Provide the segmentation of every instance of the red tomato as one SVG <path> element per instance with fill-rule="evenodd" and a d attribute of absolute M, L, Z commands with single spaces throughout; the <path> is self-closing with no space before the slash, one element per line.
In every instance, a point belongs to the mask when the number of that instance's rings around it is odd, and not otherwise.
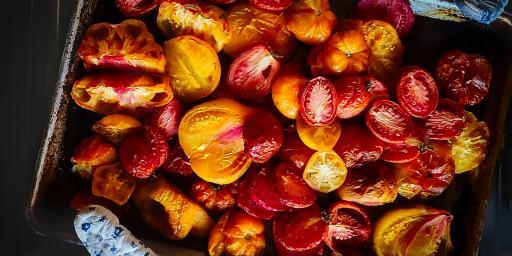
<path fill-rule="evenodd" d="M 439 99 L 438 89 L 432 76 L 424 69 L 417 67 L 404 67 L 400 73 L 397 80 L 397 99 L 399 103 L 404 109 L 408 113 L 412 116 L 420 118 L 426 117 L 435 110 Z"/>
<path fill-rule="evenodd" d="M 281 202 L 281 197 L 278 192 L 272 174 L 272 168 L 269 166 L 262 166 L 258 173 L 254 177 L 253 183 L 255 188 L 256 196 L 262 200 L 266 208 L 275 211 L 282 211 L 287 210 L 290 208 Z"/>
<path fill-rule="evenodd" d="M 254 184 L 254 180 L 258 171 L 256 168 L 252 168 L 246 172 L 248 172 L 242 179 L 238 186 L 237 191 L 237 202 L 238 206 L 249 214 L 257 218 L 268 220 L 272 219 L 276 215 L 277 211 L 270 210 L 268 206 L 263 201 L 256 193 L 256 187 Z"/>
<path fill-rule="evenodd" d="M 464 128 L 466 123 L 466 119 L 465 112 L 462 106 L 455 102 L 451 100 L 447 99 L 441 99 L 436 110 L 430 115 L 424 119 L 420 120 L 423 125 L 425 129 L 426 135 L 431 139 L 442 140 L 446 140 L 451 139 L 455 137 L 461 133 Z"/>
<path fill-rule="evenodd" d="M 376 19 L 385 21 L 394 26 L 401 38 L 402 37 L 409 33 L 414 23 L 415 16 L 408 1 L 406 0 L 362 0 L 357 3 L 352 11 L 352 15 L 356 18 L 362 18 L 368 20 Z"/>
<path fill-rule="evenodd" d="M 274 175 L 274 181 L 276 185 L 277 190 L 281 197 L 281 202 L 286 205 L 293 208 L 304 208 L 310 206 L 315 203 L 316 197 L 316 192 L 309 187 L 302 177 L 302 171 L 294 166 L 290 164 L 286 163 L 281 163 L 275 168 Z"/>
<path fill-rule="evenodd" d="M 420 152 L 426 150 L 428 146 L 428 140 L 426 136 L 425 131 L 418 125 L 414 122 L 414 131 L 410 138 L 408 138 L 405 142 L 401 143 L 390 143 L 384 142 L 384 150 L 380 158 L 384 161 L 392 163 L 405 163 L 410 162 L 419 156 Z"/>
<path fill-rule="evenodd" d="M 331 81 L 323 77 L 319 76 L 306 82 L 304 89 L 300 98 L 300 112 L 302 117 L 309 125 L 316 126 L 327 125 L 333 123 L 336 116 L 337 98 L 336 89 Z"/>
<path fill-rule="evenodd" d="M 250 3 L 257 8 L 262 10 L 269 11 L 282 11 L 288 8 L 293 2 L 293 0 L 250 0 Z"/>
<path fill-rule="evenodd" d="M 258 45 L 242 53 L 236 58 L 232 62 L 228 70 L 227 77 L 227 84 L 231 92 L 238 96 L 238 97 L 247 99 L 260 97 L 270 93 L 273 79 L 279 69 L 280 64 L 273 56 L 267 47 L 262 45 Z"/>
<path fill-rule="evenodd" d="M 305 252 L 310 252 L 316 250 L 320 247 L 323 247 L 322 234 L 327 224 L 322 220 L 320 208 L 316 204 L 307 208 L 294 210 L 289 212 L 285 212 L 278 215 L 273 222 L 273 231 L 274 243 L 277 248 L 280 255 L 298 255 L 294 253 L 298 253 L 300 255 L 318 255 L 316 254 L 302 254 Z"/>
<path fill-rule="evenodd" d="M 438 80 L 440 84 L 449 97 L 463 105 L 474 105 L 480 103 L 487 94 L 489 90 L 490 84 L 492 77 L 492 66 L 486 58 L 480 55 L 473 55 L 458 51 L 449 51 L 442 56 L 437 65 L 436 74 Z"/>
<path fill-rule="evenodd" d="M 347 168 L 359 167 L 369 162 L 377 161 L 383 152 L 383 143 L 378 139 L 369 131 L 365 128 L 356 124 L 347 124 L 343 126 L 340 138 L 334 148 L 335 152 L 339 154 L 346 164 Z"/>
<path fill-rule="evenodd" d="M 142 179 L 150 177 L 152 173 L 164 163 L 168 156 L 169 148 L 164 134 L 157 128 L 149 126 L 144 126 L 141 134 L 131 135 L 122 141 L 119 150 L 119 154 L 120 162 L 124 170 L 126 171 L 136 178 L 142 178 Z"/>
<path fill-rule="evenodd" d="M 365 88 L 364 80 L 357 76 L 348 76 L 337 80 L 335 84 L 337 95 L 338 100 L 337 111 L 336 110 L 337 116 L 341 119 L 346 119 L 351 118 L 357 115 L 363 111 L 369 103 L 370 99 L 370 94 Z"/>
<path fill-rule="evenodd" d="M 192 185 L 190 190 L 193 198 L 199 203 L 203 205 L 206 209 L 210 210 L 223 211 L 230 208 L 234 207 L 236 204 L 236 183 L 231 184 L 223 186 L 207 182 L 203 180 L 196 180 Z"/>
<path fill-rule="evenodd" d="M 144 121 L 145 124 L 160 128 L 165 134 L 167 139 L 170 139 L 173 135 L 177 134 L 179 125 L 181 118 L 184 114 L 184 106 L 176 99 L 174 99 L 166 105 L 162 107 L 157 109 L 146 117 Z"/>
<path fill-rule="evenodd" d="M 209 2 L 216 4 L 224 5 L 233 3 L 234 2 L 238 0 L 206 0 Z"/>
<path fill-rule="evenodd" d="M 290 125 L 285 131 L 285 135 L 283 144 L 278 154 L 280 159 L 290 163 L 297 167 L 298 169 L 303 170 L 310 157 L 316 152 L 305 145 L 299 137 L 295 128 L 295 125 Z"/>
<path fill-rule="evenodd" d="M 253 114 L 249 115 L 244 122 L 243 127 L 244 149 L 247 154 L 252 158 L 255 163 L 264 163 L 268 161 L 276 154 L 283 143 L 283 130 L 279 121 L 275 116 L 265 111 L 258 111 Z"/>
<path fill-rule="evenodd" d="M 323 235 L 324 242 L 332 249 L 336 251 L 343 247 L 356 247 L 365 243 L 369 240 L 371 232 L 371 226 L 370 221 L 365 209 L 353 203 L 342 201 L 334 204 L 330 207 L 329 214 L 329 219 L 330 219 Z"/>
<path fill-rule="evenodd" d="M 137 17 L 147 13 L 156 8 L 163 0 L 116 0 L 116 3 L 118 8 L 121 12 L 123 15 L 131 17 Z"/>
<path fill-rule="evenodd" d="M 383 99 L 388 99 L 389 95 L 388 90 L 385 84 L 379 80 L 373 77 L 369 76 L 364 76 L 360 78 L 362 78 L 367 92 L 370 94 L 370 102 L 373 102 L 374 100 L 382 98 Z"/>
<path fill-rule="evenodd" d="M 405 141 L 413 131 L 413 124 L 409 115 L 396 103 L 389 100 L 382 99 L 375 102 L 373 104 L 366 115 L 366 124 L 370 131 L 378 138 L 389 143 L 397 143 Z"/>
<path fill-rule="evenodd" d="M 166 160 L 161 168 L 165 171 L 172 174 L 177 174 L 183 176 L 192 176 L 194 172 L 191 167 L 190 161 L 185 154 L 178 140 L 174 140 L 169 143 L 169 152 Z"/>

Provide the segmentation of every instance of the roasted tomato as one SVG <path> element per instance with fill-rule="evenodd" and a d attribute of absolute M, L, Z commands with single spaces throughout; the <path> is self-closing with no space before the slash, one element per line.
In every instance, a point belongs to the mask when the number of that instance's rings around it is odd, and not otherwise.
<path fill-rule="evenodd" d="M 338 154 L 331 150 L 326 151 L 319 151 L 313 154 L 309 160 L 303 172 L 303 178 L 310 187 L 315 190 L 324 193 L 329 193 L 339 188 L 345 180 L 347 173 L 347 169 L 344 162 Z"/>
<path fill-rule="evenodd" d="M 249 215 L 242 211 L 229 211 L 225 213 L 211 231 L 208 243 L 208 251 L 210 256 L 219 256 L 223 255 L 234 256 L 258 256 L 263 253 L 266 244 L 264 232 L 264 222 Z"/>
<path fill-rule="evenodd" d="M 96 135 L 91 137 L 83 139 L 80 143 L 75 149 L 75 151 L 71 160 L 73 164 L 73 171 L 79 175 L 83 178 L 88 179 L 92 178 L 95 168 L 101 165 L 112 164 L 117 160 L 117 155 L 116 148 L 112 145 L 105 141 L 102 137 Z"/>
<path fill-rule="evenodd" d="M 403 142 L 410 136 L 414 129 L 411 118 L 400 105 L 389 100 L 382 99 L 373 103 L 366 115 L 366 124 L 370 131 L 378 138 L 389 143 L 398 143 Z"/>
<path fill-rule="evenodd" d="M 379 218 L 375 226 L 373 237 L 373 248 L 378 256 L 392 255 L 417 256 L 445 255 L 446 252 L 452 249 L 450 234 L 450 225 L 453 217 L 449 212 L 421 205 L 415 205 L 402 208 L 396 208 L 389 211 Z"/>
<path fill-rule="evenodd" d="M 460 134 L 463 130 L 466 124 L 466 117 L 465 112 L 462 106 L 455 102 L 451 100 L 447 99 L 440 99 L 437 108 L 434 112 L 424 119 L 419 120 L 423 126 L 425 130 L 426 134 L 430 139 L 441 140 L 446 140 L 454 138 Z"/>
<path fill-rule="evenodd" d="M 390 166 L 382 162 L 375 162 L 356 169 L 351 169 L 348 173 L 344 183 L 337 191 L 338 196 L 343 200 L 349 201 L 368 206 L 377 206 L 392 202 L 396 199 L 398 192 L 397 182 L 394 171 Z"/>
<path fill-rule="evenodd" d="M 224 186 L 219 185 L 206 182 L 202 180 L 197 180 L 192 184 L 191 191 L 192 197 L 198 202 L 203 205 L 206 209 L 210 210 L 223 211 L 230 208 L 234 207 L 236 204 L 236 187 L 235 183 Z"/>
<path fill-rule="evenodd" d="M 129 199 L 135 188 L 136 184 L 136 180 L 129 174 L 122 169 L 119 163 L 111 165 L 105 165 L 97 168 L 94 173 L 92 181 L 92 193 L 93 195 L 109 199 L 118 205 L 122 205 L 126 203 Z"/>
<path fill-rule="evenodd" d="M 206 0 L 209 2 L 220 5 L 225 5 L 233 3 L 234 2 L 238 0 Z"/>
<path fill-rule="evenodd" d="M 270 92 L 273 79 L 276 74 L 279 70 L 280 64 L 273 56 L 267 47 L 262 45 L 258 45 L 245 51 L 235 58 L 228 69 L 227 78 L 227 84 L 231 92 L 238 97 L 247 99 L 250 98 L 257 98 L 266 95 Z"/>
<path fill-rule="evenodd" d="M 269 112 L 265 111 L 257 111 L 249 115 L 244 122 L 243 129 L 244 148 L 247 155 L 251 157 L 255 163 L 264 163 L 270 160 L 279 150 L 283 142 L 283 130 L 279 121 L 276 117 Z"/>
<path fill-rule="evenodd" d="M 300 117 L 296 119 L 297 132 L 303 143 L 313 150 L 325 150 L 332 149 L 337 142 L 340 137 L 341 133 L 341 127 L 340 122 L 335 122 L 329 125 L 321 126 L 313 126 L 309 125 Z"/>
<path fill-rule="evenodd" d="M 122 141 L 119 150 L 120 161 L 123 169 L 135 177 L 142 179 L 147 178 L 158 168 L 164 163 L 168 156 L 169 148 L 165 136 L 160 129 L 150 126 L 144 126 L 142 130 L 139 134 L 129 136 Z"/>
<path fill-rule="evenodd" d="M 257 218 L 268 220 L 270 220 L 276 215 L 279 210 L 275 208 L 271 205 L 267 203 L 267 199 L 262 197 L 264 191 L 260 191 L 261 188 L 258 180 L 269 174 L 263 173 L 264 169 L 269 167 L 259 167 L 253 166 L 248 172 L 241 180 L 237 189 L 237 203 L 239 207 L 249 214 Z M 278 202 L 280 207 L 286 209 L 285 205 L 279 202 Z M 263 189 L 273 189 L 273 187 L 266 187 Z"/>
<path fill-rule="evenodd" d="M 252 160 L 244 151 L 244 142 L 242 133 L 244 120 L 251 111 L 249 108 L 230 99 L 218 99 L 197 105 L 188 111 L 181 120 L 178 133 L 179 141 L 185 153 L 190 160 L 193 171 L 200 177 L 206 181 L 218 184 L 228 184 L 233 182 L 243 175 L 249 167 Z"/>
<path fill-rule="evenodd" d="M 336 81 L 335 85 L 337 93 L 338 102 L 337 109 L 337 116 L 341 119 L 346 119 L 351 118 L 359 114 L 366 108 L 369 103 L 371 95 L 365 88 L 364 80 L 360 77 L 354 76 L 348 76 L 340 79 Z"/>
<path fill-rule="evenodd" d="M 370 94 L 370 103 L 378 99 L 389 99 L 389 94 L 387 86 L 381 81 L 373 77 L 369 76 L 364 76 L 360 78 L 362 78 L 365 86 L 366 91 Z"/>
<path fill-rule="evenodd" d="M 179 99 L 187 103 L 209 96 L 218 86 L 220 79 L 221 68 L 219 59 L 216 52 L 209 44 L 202 40 L 193 36 L 180 36 L 165 42 L 164 47 L 164 51 L 167 58 L 167 64 L 166 69 L 171 79 L 171 83 L 173 90 Z"/>
<path fill-rule="evenodd" d="M 398 183 L 398 191 L 400 195 L 410 199 L 415 197 L 424 198 L 440 195 L 450 184 L 454 178 L 455 165 L 450 153 L 450 145 L 445 142 L 431 142 L 429 145 L 429 149 L 422 153 L 415 159 L 409 163 L 399 164 L 395 165 Z"/>
<path fill-rule="evenodd" d="M 282 114 L 286 117 L 292 119 L 296 119 L 299 112 L 299 95 L 303 88 L 307 80 L 308 79 L 298 72 L 287 72 L 277 75 L 277 76 L 272 85 L 271 92 L 273 101 L 275 106 L 279 111 Z"/>
<path fill-rule="evenodd" d="M 171 102 L 164 106 L 153 111 L 152 113 L 145 117 L 144 121 L 145 125 L 153 126 L 161 129 L 164 133 L 167 139 L 170 139 L 173 135 L 177 134 L 178 130 L 179 123 L 184 113 L 184 107 L 177 99 L 173 99 Z"/>
<path fill-rule="evenodd" d="M 356 247 L 365 244 L 370 239 L 371 231 L 371 227 L 370 220 L 364 208 L 352 203 L 341 201 L 343 202 L 338 202 L 332 205 L 329 210 L 328 221 L 323 237 L 324 242 L 332 249 L 336 251 L 344 247 Z"/>
<path fill-rule="evenodd" d="M 450 98 L 458 102 L 463 105 L 475 105 L 481 102 L 488 93 L 492 77 L 492 66 L 486 58 L 480 55 L 473 55 L 458 51 L 449 51 L 442 56 L 437 65 L 436 75 L 440 85 Z"/>
<path fill-rule="evenodd" d="M 316 192 L 310 188 L 304 180 L 302 176 L 302 171 L 294 166 L 290 164 L 286 163 L 280 163 L 275 169 L 274 173 L 274 177 L 277 190 L 281 197 L 281 202 L 290 207 L 295 208 L 304 208 L 310 206 L 315 202 L 316 196 Z"/>
<path fill-rule="evenodd" d="M 438 88 L 432 76 L 425 70 L 419 67 L 414 67 L 410 66 L 408 67 L 404 67 L 398 76 L 396 89 L 397 93 L 397 100 L 404 110 L 412 116 L 420 118 L 424 118 L 431 114 L 436 109 L 439 98 Z"/>
<path fill-rule="evenodd" d="M 415 16 L 409 3 L 407 0 L 360 0 L 354 7 L 352 11 L 352 16 L 356 18 L 365 19 L 383 20 L 391 24 L 397 31 L 400 37 L 404 36 L 409 33 L 414 23 Z"/>
<path fill-rule="evenodd" d="M 112 211 L 118 218 L 123 218 L 127 212 L 129 208 L 126 204 L 122 206 L 120 206 L 105 198 L 95 196 L 90 192 L 88 188 L 83 190 L 82 190 L 74 195 L 69 204 L 69 207 L 76 211 L 78 211 L 87 206 L 92 205 L 99 205 L 104 207 Z"/>
<path fill-rule="evenodd" d="M 392 163 L 406 163 L 410 162 L 415 159 L 419 156 L 422 149 L 421 143 L 419 144 L 415 141 L 408 141 L 401 143 L 391 143 L 383 142 L 384 146 L 384 150 L 380 158 L 384 161 Z"/>
<path fill-rule="evenodd" d="M 184 176 L 189 176 L 193 175 L 193 171 L 189 160 L 185 154 L 178 140 L 172 140 L 169 144 L 169 152 L 167 158 L 161 168 L 165 171 L 169 173 Z"/>
<path fill-rule="evenodd" d="M 160 4 L 157 20 L 157 24 L 161 32 L 168 38 L 172 38 L 177 36 L 190 35 L 194 36 L 209 43 L 217 52 L 221 50 L 228 41 L 229 28 L 227 22 L 224 18 L 226 13 L 221 9 L 213 5 L 202 4 L 195 0 L 166 0 Z"/>
<path fill-rule="evenodd" d="M 124 16 L 135 17 L 141 16 L 151 11 L 156 8 L 161 4 L 163 0 L 116 0 L 116 3 L 118 8 Z"/>
<path fill-rule="evenodd" d="M 295 43 L 293 35 L 286 29 L 284 18 L 284 14 L 260 10 L 254 7 L 245 1 L 238 1 L 228 10 L 227 19 L 229 26 L 230 41 L 225 45 L 224 50 L 229 56 L 235 56 L 252 46 L 263 44 L 269 46 L 272 51 L 282 56 L 287 56 L 292 52 Z"/>
<path fill-rule="evenodd" d="M 207 237 L 214 223 L 207 213 L 197 203 L 187 197 L 177 188 L 169 183 L 165 179 L 161 178 L 149 179 L 138 184 L 133 196 L 133 200 L 139 211 L 143 220 L 151 227 L 157 230 L 164 236 L 169 239 L 178 240 L 185 238 L 189 233 L 195 236 L 203 237 Z"/>
<path fill-rule="evenodd" d="M 312 74 L 333 75 L 358 74 L 366 71 L 370 54 L 370 50 L 360 29 L 356 27 L 337 32 L 329 38 L 329 40 L 323 45 L 317 46 L 317 48 L 313 50 L 308 58 L 308 63 L 311 67 Z"/>
<path fill-rule="evenodd" d="M 295 0 L 292 5 L 287 11 L 285 15 L 285 20 L 287 28 L 294 34 L 297 39 L 307 44 L 316 45 L 323 43 L 329 38 L 333 31 L 336 23 L 336 16 L 332 11 L 328 0 Z"/>
<path fill-rule="evenodd" d="M 336 90 L 333 84 L 329 79 L 320 76 L 307 81 L 299 98 L 300 102 L 300 108 L 299 108 L 301 116 L 306 123 L 313 126 L 317 126 L 328 125 L 334 122 L 336 116 L 337 98 Z"/>
<path fill-rule="evenodd" d="M 113 144 L 117 145 L 128 135 L 133 134 L 139 130 L 142 125 L 136 118 L 127 115 L 117 114 L 112 114 L 104 117 L 98 121 L 92 126 L 92 130 L 98 134 L 108 139 Z"/>
<path fill-rule="evenodd" d="M 292 5 L 293 0 L 249 0 L 252 5 L 259 9 L 267 11 L 271 11 L 275 12 L 282 11 L 286 9 Z"/>
<path fill-rule="evenodd" d="M 383 143 L 378 139 L 369 131 L 365 128 L 356 124 L 344 124 L 340 138 L 333 149 L 342 157 L 347 167 L 350 168 L 359 167 L 367 163 L 378 160 L 383 151 Z"/>
<path fill-rule="evenodd" d="M 460 173 L 475 169 L 482 163 L 486 156 L 490 134 L 488 126 L 485 122 L 479 122 L 475 116 L 471 112 L 466 112 L 466 118 L 468 121 L 466 126 L 460 135 L 450 141 L 452 145 L 451 155 L 455 163 L 455 172 Z"/>
<path fill-rule="evenodd" d="M 389 23 L 378 20 L 371 20 L 363 24 L 362 27 L 364 38 L 370 49 L 370 56 L 368 66 L 368 74 L 377 78 L 385 80 L 389 79 L 395 72 L 401 63 L 401 59 L 403 54 L 403 47 L 396 31 Z"/>
<path fill-rule="evenodd" d="M 92 26 L 86 31 L 80 46 L 78 50 L 78 54 L 83 61 L 87 70 L 96 69 L 112 69 L 127 70 L 144 71 L 156 73 L 164 73 L 166 60 L 161 46 L 155 42 L 153 36 L 148 32 L 145 24 L 141 21 L 130 19 L 118 24 L 99 23 Z"/>
<path fill-rule="evenodd" d="M 138 73 L 133 73 L 94 73 L 86 75 L 75 82 L 72 89 L 71 95 L 77 105 L 88 110 L 105 115 L 117 113 L 124 113 L 138 116 L 146 113 L 155 108 L 163 106 L 170 102 L 173 98 L 173 93 L 169 83 L 169 77 L 161 75 L 154 75 Z"/>
<path fill-rule="evenodd" d="M 285 135 L 283 144 L 278 154 L 281 160 L 288 162 L 292 164 L 298 168 L 302 170 L 305 166 L 310 157 L 314 154 L 315 151 L 306 146 L 299 137 L 296 130 L 295 126 L 292 125 L 285 130 Z"/>
<path fill-rule="evenodd" d="M 262 201 L 262 207 L 269 210 L 277 212 L 287 210 L 290 208 L 288 206 L 281 202 L 281 196 L 278 191 L 275 182 L 275 177 L 273 174 L 274 169 L 272 165 L 265 165 L 258 169 L 259 171 L 252 177 L 254 177 L 251 181 L 255 189 L 254 190 L 255 195 Z"/>
<path fill-rule="evenodd" d="M 325 221 L 322 218 L 320 208 L 316 204 L 304 209 L 298 209 L 280 214 L 273 220 L 273 236 L 276 249 L 279 256 L 297 255 L 301 256 L 312 255 L 322 255 L 321 252 L 324 246 L 322 239 L 322 234 L 325 229 L 326 225 Z"/>

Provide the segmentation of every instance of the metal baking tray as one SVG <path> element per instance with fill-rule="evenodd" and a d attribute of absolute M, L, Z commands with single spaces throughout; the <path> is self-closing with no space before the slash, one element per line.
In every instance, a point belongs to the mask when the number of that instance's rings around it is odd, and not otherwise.
<path fill-rule="evenodd" d="M 497 159 L 504 143 L 504 129 L 509 102 L 512 92 L 512 22 L 505 20 L 499 20 L 486 27 L 471 22 L 459 23 L 445 22 L 421 17 L 417 17 L 412 33 L 403 39 L 406 49 L 404 59 L 405 64 L 420 65 L 432 71 L 442 53 L 448 50 L 455 49 L 483 54 L 491 61 L 494 71 L 491 89 L 485 101 L 480 106 L 469 109 L 488 124 L 491 132 L 490 146 L 487 158 L 478 170 L 456 176 L 452 185 L 439 197 L 424 203 L 448 210 L 455 216 L 452 226 L 452 237 L 455 249 L 454 255 L 477 255 L 483 220 L 492 185 L 492 178 Z M 60 239 L 68 242 L 79 243 L 73 228 L 74 211 L 69 208 L 69 202 L 74 194 L 82 189 L 84 185 L 81 180 L 70 172 L 71 165 L 70 160 L 74 146 L 85 136 L 91 134 L 90 126 L 99 116 L 76 106 L 69 95 L 73 82 L 84 73 L 83 67 L 76 53 L 83 34 L 89 25 L 99 21 L 120 22 L 123 18 L 116 8 L 113 0 L 78 0 L 70 25 L 65 49 L 62 57 L 58 80 L 55 91 L 46 134 L 42 142 L 34 175 L 32 194 L 27 205 L 26 214 L 35 232 L 43 236 Z M 135 235 L 144 240 L 157 252 L 162 255 L 206 255 L 206 240 L 189 238 L 182 241 L 171 241 L 167 240 L 141 222 L 135 210 L 131 206 L 126 217 L 121 220 Z M 352 3 L 350 0 L 331 0 L 332 7 L 339 17 L 345 17 Z M 154 35 L 159 34 L 155 25 L 155 13 L 143 18 Z M 266 255 L 273 255 L 271 247 L 266 251 Z"/>

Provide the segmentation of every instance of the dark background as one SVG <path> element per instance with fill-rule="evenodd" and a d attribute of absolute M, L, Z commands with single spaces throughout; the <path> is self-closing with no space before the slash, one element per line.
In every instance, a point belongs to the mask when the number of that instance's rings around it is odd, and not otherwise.
<path fill-rule="evenodd" d="M 0 31 L 0 108 L 1 114 L 0 128 L 0 255 L 87 255 L 86 250 L 78 246 L 41 237 L 34 233 L 28 223 L 25 213 L 26 202 L 32 185 L 32 175 L 41 139 L 47 123 L 51 98 L 55 85 L 62 51 L 65 41 L 70 18 L 75 5 L 75 0 L 3 0 L 0 5 L 1 12 L 0 23 L 2 27 Z M 494 180 L 494 187 L 489 204 L 480 251 L 480 255 L 501 256 L 512 255 L 512 170 L 512 140 L 509 136 L 505 150 Z M 510 121 L 509 129 L 512 133 L 512 118 Z"/>

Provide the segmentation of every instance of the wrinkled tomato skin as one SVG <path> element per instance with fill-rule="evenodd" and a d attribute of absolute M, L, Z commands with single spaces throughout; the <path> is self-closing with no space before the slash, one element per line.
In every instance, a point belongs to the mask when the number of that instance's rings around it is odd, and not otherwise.
<path fill-rule="evenodd" d="M 394 26 L 401 38 L 406 35 L 407 35 L 411 30 L 415 20 L 415 16 L 409 3 L 407 0 L 361 0 L 354 7 L 351 14 L 353 18 L 360 18 L 368 20 L 372 19 L 383 20 Z"/>
<path fill-rule="evenodd" d="M 332 11 L 328 0 L 295 0 L 292 5 L 287 11 L 285 15 L 285 19 L 287 27 L 295 36 L 296 38 L 305 43 L 311 45 L 317 45 L 325 42 L 333 32 L 336 22 L 336 16 Z"/>
<path fill-rule="evenodd" d="M 428 145 L 430 149 L 422 153 L 415 159 L 408 163 L 395 165 L 397 175 L 399 190 L 399 194 L 410 199 L 415 197 L 426 198 L 440 195 L 451 183 L 455 174 L 455 165 L 450 153 L 450 145 L 445 142 L 432 142 Z"/>
<path fill-rule="evenodd" d="M 424 119 L 418 120 L 425 130 L 426 135 L 431 139 L 438 140 L 446 140 L 451 139 L 455 137 L 461 133 L 467 122 L 464 109 L 461 105 L 451 100 L 447 99 L 441 99 L 439 101 L 437 109 L 431 114 Z"/>
<path fill-rule="evenodd" d="M 359 167 L 367 163 L 378 160 L 383 152 L 383 142 L 378 139 L 369 131 L 363 126 L 356 124 L 344 124 L 340 137 L 334 149 L 342 158 L 348 168 L 354 168 Z"/>
<path fill-rule="evenodd" d="M 357 247 L 367 243 L 371 234 L 371 227 L 370 220 L 365 209 L 356 204 L 344 201 L 343 201 L 332 204 L 329 210 L 329 220 L 323 235 L 323 239 L 327 246 L 328 246 L 335 251 L 339 251 L 342 247 Z"/>
<path fill-rule="evenodd" d="M 116 0 L 116 5 L 123 15 L 130 17 L 138 17 L 143 15 L 151 11 L 156 8 L 159 4 L 163 2 L 163 0 Z"/>
<path fill-rule="evenodd" d="M 188 177 L 193 175 L 194 173 L 191 167 L 190 161 L 185 154 L 178 141 L 177 140 L 173 140 L 169 142 L 169 150 L 167 158 L 161 167 L 162 170 L 168 173 L 175 174 Z"/>
<path fill-rule="evenodd" d="M 458 51 L 449 51 L 442 56 L 437 65 L 436 74 L 438 80 L 445 93 L 452 99 L 463 105 L 475 105 L 479 103 L 484 99 L 488 92 L 492 78 L 492 66 L 486 58 L 480 55 L 473 55 Z"/>
<path fill-rule="evenodd" d="M 259 166 L 255 169 L 257 172 L 253 177 L 251 181 L 255 189 L 255 194 L 263 203 L 264 208 L 269 210 L 278 212 L 283 211 L 291 209 L 281 202 L 281 196 L 278 191 L 275 182 L 273 174 L 274 168 L 275 166 L 266 164 L 268 165 Z"/>
<path fill-rule="evenodd" d="M 122 169 L 119 163 L 109 165 L 104 165 L 100 167 L 95 170 L 92 182 L 91 189 L 93 195 L 111 200 L 118 205 L 123 205 L 127 203 L 135 188 L 136 184 L 136 180 L 129 174 Z"/>
<path fill-rule="evenodd" d="M 91 179 L 93 175 L 95 169 L 99 166 L 113 163 L 117 160 L 118 156 L 116 148 L 112 145 L 103 139 L 101 136 L 96 135 L 91 137 L 83 139 L 76 147 L 72 156 L 71 161 L 73 164 L 73 172 L 86 179 Z"/>
<path fill-rule="evenodd" d="M 400 105 L 389 100 L 381 99 L 373 103 L 366 115 L 365 122 L 370 131 L 378 138 L 389 143 L 398 143 L 403 142 L 410 136 L 414 129 L 411 118 Z"/>
<path fill-rule="evenodd" d="M 120 142 L 128 135 L 136 133 L 142 126 L 142 123 L 137 119 L 133 117 L 128 115 L 116 114 L 112 114 L 106 116 L 99 120 L 92 126 L 92 130 L 96 133 L 106 138 L 115 145 L 119 145 Z"/>
<path fill-rule="evenodd" d="M 252 158 L 254 163 L 264 163 L 270 160 L 279 150 L 283 143 L 283 130 L 279 121 L 274 115 L 266 111 L 257 111 L 247 117 L 243 125 L 244 151 Z"/>
<path fill-rule="evenodd" d="M 334 122 L 336 116 L 337 100 L 337 95 L 335 87 L 331 81 L 323 77 L 316 77 L 316 78 L 309 80 L 305 85 L 300 97 L 300 113 L 304 121 L 309 125 L 316 126 L 328 125 Z M 317 102 L 313 102 L 313 100 L 320 100 Z M 317 108 L 321 108 L 321 111 L 318 111 Z"/>
<path fill-rule="evenodd" d="M 161 130 L 157 128 L 149 126 L 144 126 L 142 130 L 139 134 L 129 136 L 122 141 L 119 150 L 120 162 L 124 170 L 126 171 L 136 178 L 145 179 L 150 177 L 152 173 L 164 163 L 168 156 L 169 148 L 165 136 Z"/>
<path fill-rule="evenodd" d="M 337 116 L 341 119 L 346 119 L 351 118 L 361 113 L 367 106 L 370 100 L 371 94 L 366 90 L 363 79 L 357 76 L 348 76 L 340 79 L 336 81 L 335 85 L 337 93 L 338 102 L 337 109 Z"/>
<path fill-rule="evenodd" d="M 270 93 L 273 80 L 280 68 L 280 64 L 273 56 L 267 47 L 263 45 L 258 45 L 242 53 L 236 58 L 232 62 L 228 70 L 227 77 L 227 84 L 231 92 L 238 97 L 245 99 L 256 98 L 264 96 Z"/>
<path fill-rule="evenodd" d="M 299 111 L 299 95 L 303 88 L 307 80 L 308 79 L 299 72 L 301 71 L 287 71 L 285 67 L 276 78 L 273 82 L 271 92 L 273 101 L 275 106 L 281 114 L 290 119 L 296 119 L 298 115 Z"/>
<path fill-rule="evenodd" d="M 237 191 L 237 203 L 239 207 L 249 214 L 257 218 L 267 220 L 271 220 L 279 212 L 270 209 L 266 204 L 259 196 L 256 191 L 257 188 L 254 181 L 259 170 L 255 167 L 253 167 L 247 171 L 249 172 L 241 180 L 238 186 Z"/>
<path fill-rule="evenodd" d="M 233 207 L 236 205 L 236 185 L 235 183 L 224 186 L 220 186 L 213 184 L 207 182 L 202 180 L 198 180 L 192 184 L 191 189 L 191 193 L 193 198 L 198 202 L 204 206 L 207 210 L 223 211 Z"/>
<path fill-rule="evenodd" d="M 278 154 L 281 160 L 292 164 L 298 168 L 298 169 L 303 170 L 310 157 L 316 152 L 305 145 L 299 137 L 296 130 L 295 125 L 287 127 L 285 131 L 285 135 L 283 144 Z"/>
<path fill-rule="evenodd" d="M 414 117 L 423 118 L 431 114 L 436 108 L 438 103 L 439 97 L 438 89 L 433 77 L 425 70 L 418 67 L 411 66 L 409 67 L 405 67 L 399 72 L 400 74 L 397 79 L 397 84 L 396 88 L 398 101 L 407 113 Z"/>
<path fill-rule="evenodd" d="M 146 125 L 157 127 L 161 129 L 164 133 L 167 139 L 171 139 L 172 136 L 176 135 L 178 131 L 179 123 L 185 111 L 183 105 L 176 99 L 174 99 L 166 105 L 162 107 L 157 109 L 151 113 L 145 118 L 144 123 Z"/>
<path fill-rule="evenodd" d="M 420 155 L 420 147 L 417 145 L 405 143 L 388 143 L 384 142 L 384 150 L 380 158 L 384 161 L 392 163 L 405 163 L 410 162 L 416 158 Z"/>
<path fill-rule="evenodd" d="M 362 76 L 361 78 L 363 81 L 366 90 L 370 95 L 370 103 L 378 99 L 389 99 L 389 94 L 387 86 L 381 81 L 373 77 L 369 76 Z"/>
<path fill-rule="evenodd" d="M 294 166 L 290 164 L 286 163 L 281 163 L 274 169 L 274 179 L 278 193 L 281 195 L 281 202 L 286 205 L 292 208 L 305 208 L 310 206 L 315 203 L 316 197 L 317 195 L 315 191 L 309 187 L 309 186 L 304 180 L 302 176 L 302 171 Z"/>
<path fill-rule="evenodd" d="M 250 3 L 257 8 L 262 10 L 276 12 L 285 10 L 292 5 L 293 1 L 294 0 L 250 0 Z"/>

